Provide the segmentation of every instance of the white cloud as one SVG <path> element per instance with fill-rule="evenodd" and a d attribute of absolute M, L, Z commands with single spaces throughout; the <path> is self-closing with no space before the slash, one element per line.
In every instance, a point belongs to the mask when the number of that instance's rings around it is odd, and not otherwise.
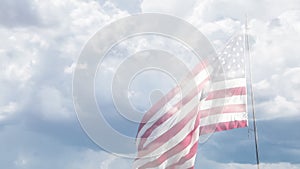
<path fill-rule="evenodd" d="M 285 168 L 294 169 L 299 169 L 300 165 L 299 164 L 283 163 L 261 163 L 260 166 L 260 168 L 267 169 L 281 169 Z M 252 164 L 242 164 L 234 163 L 231 163 L 227 164 L 222 164 L 220 165 L 220 169 L 251 169 L 256 168 L 256 165 Z"/>
<path fill-rule="evenodd" d="M 112 155 L 108 156 L 108 159 L 104 160 L 101 164 L 101 165 L 100 169 L 109 169 L 110 165 L 114 162 L 114 160 L 118 157 Z"/>
<path fill-rule="evenodd" d="M 300 42 L 300 29 L 295 28 L 300 24 L 300 18 L 299 20 L 300 12 L 295 10 L 294 10 L 292 11 L 288 11 L 282 14 L 275 19 L 266 23 L 257 20 L 253 20 L 250 25 L 252 29 L 251 34 L 256 38 L 251 51 L 252 57 L 252 61 L 255 92 L 258 100 L 257 105 L 261 112 L 263 118 L 268 118 L 266 119 L 282 117 L 298 116 L 299 104 L 300 96 L 296 94 L 300 92 L 299 85 L 299 76 L 298 78 L 299 71 L 298 56 L 299 50 L 297 46 Z"/>
<path fill-rule="evenodd" d="M 221 163 L 211 160 L 209 160 L 204 157 L 205 158 L 200 159 L 196 161 L 196 166 L 200 166 L 200 168 L 215 169 L 253 169 L 257 168 L 256 164 L 238 163 Z M 276 163 L 260 163 L 260 168 L 265 169 L 281 169 L 285 168 L 292 169 L 298 169 L 300 168 L 300 164 L 295 164 L 284 162 L 280 162 Z"/>
<path fill-rule="evenodd" d="M 299 54 L 299 49 L 297 45 L 300 43 L 300 31 L 299 27 L 300 21 L 300 10 L 292 10 L 290 11 L 286 11 L 270 20 L 267 22 L 257 19 L 252 19 L 249 26 L 252 41 L 250 42 L 253 44 L 251 49 L 253 73 L 254 85 L 254 90 L 256 97 L 256 102 L 259 113 L 258 112 L 258 117 L 262 119 L 268 119 L 288 117 L 297 117 L 299 114 L 298 110 L 300 106 L 299 102 L 300 96 L 296 93 L 300 93 L 299 84 Z"/>
<path fill-rule="evenodd" d="M 231 34 L 240 28 L 240 22 L 244 22 L 246 13 L 250 19 L 254 18 L 263 22 L 267 22 L 275 18 L 285 12 L 291 10 L 300 8 L 300 6 L 297 0 L 289 0 L 284 2 L 280 0 L 272 1 L 268 0 L 256 1 L 250 1 L 244 2 L 236 0 L 231 1 L 225 0 L 208 0 L 196 1 L 192 0 L 184 1 L 174 1 L 170 0 L 166 1 L 152 0 L 144 0 L 141 5 L 142 12 L 155 12 L 169 14 L 180 17 L 187 20 L 199 28 L 205 33 L 213 31 L 222 31 L 226 34 Z M 229 24 L 224 25 L 225 21 Z M 286 4 L 283 7 L 282 3 Z"/>
<path fill-rule="evenodd" d="M 292 101 L 287 100 L 285 97 L 280 96 L 276 96 L 275 98 L 269 101 L 261 103 L 258 106 L 258 108 L 262 114 L 261 116 L 260 114 L 260 118 L 267 119 L 280 118 L 295 116 L 295 117 L 299 116 L 299 112 L 298 111 L 300 107 L 299 103 L 296 103 Z"/>
<path fill-rule="evenodd" d="M 97 151 L 89 149 L 86 149 L 86 150 L 79 152 L 77 152 L 77 155 L 80 159 L 81 160 L 77 162 L 75 161 L 70 161 L 67 167 L 65 168 L 70 168 L 70 169 L 74 168 L 83 169 L 90 169 L 101 168 L 102 169 L 104 167 L 101 167 L 105 161 L 109 159 L 112 155 L 109 154 L 103 151 Z"/>
<path fill-rule="evenodd" d="M 152 12 L 159 13 L 163 13 L 176 16 L 183 18 L 184 18 L 191 13 L 194 6 L 196 2 L 196 0 L 188 0 L 182 1 L 166 0 L 162 1 L 158 0 L 143 0 L 141 4 L 141 8 L 142 12 L 147 12 L 154 13 Z"/>
<path fill-rule="evenodd" d="M 23 26 L 27 26 L 39 24 L 39 19 L 34 8 L 30 7 L 33 5 L 32 1 L 28 0 L 18 1 L 5 0 L 1 0 L 0 12 L 0 24 L 1 24 L 7 27 L 12 27 L 16 26 L 20 27 Z"/>
<path fill-rule="evenodd" d="M 64 73 L 69 74 L 73 73 L 74 70 L 76 66 L 76 63 L 72 63 L 70 66 L 66 66 L 64 69 Z"/>
<path fill-rule="evenodd" d="M 253 20 L 250 24 L 250 32 L 255 39 L 255 44 L 253 45 L 252 52 L 254 73 L 255 79 L 259 80 L 260 79 L 271 76 L 272 74 L 276 74 L 286 70 L 286 69 L 295 67 L 299 66 L 297 63 L 298 58 L 298 54 L 297 43 L 299 45 L 300 29 L 295 29 L 295 25 L 299 25 L 300 20 L 296 18 L 292 21 L 290 20 L 293 18 L 283 17 L 290 14 L 296 14 L 300 17 L 300 11 L 289 11 L 279 15 L 276 21 L 279 25 L 272 25 L 273 20 L 268 22 L 264 22 L 257 20 Z M 268 69 L 268 71 L 263 71 L 260 69 Z"/>
<path fill-rule="evenodd" d="M 196 26 L 208 36 L 217 49 L 223 46 L 229 36 L 233 34 L 237 31 L 241 30 L 244 20 L 245 11 L 248 13 L 249 21 L 249 27 L 253 73 L 257 109 L 258 107 L 258 117 L 262 119 L 269 119 L 287 117 L 294 117 L 298 116 L 299 104 L 300 96 L 296 93 L 299 93 L 299 77 L 296 75 L 299 74 L 299 49 L 297 45 L 300 44 L 300 9 L 299 4 L 295 1 L 288 1 L 286 6 L 281 7 L 281 1 L 270 1 L 266 0 L 258 2 L 254 1 L 241 2 L 235 1 L 224 1 L 207 0 L 205 1 L 200 1 L 195 5 L 193 14 L 187 17 L 189 21 Z"/>
<path fill-rule="evenodd" d="M 264 119 L 268 119 L 288 117 L 298 117 L 299 115 L 300 104 L 299 102 L 300 98 L 298 93 L 300 93 L 300 79 L 299 81 L 300 66 L 295 68 L 287 68 L 287 70 L 282 73 L 273 75 L 271 78 L 267 78 L 253 85 L 258 99 L 263 99 L 257 102 L 257 106 L 260 113 L 260 118 Z"/>
<path fill-rule="evenodd" d="M 17 103 L 13 102 L 9 102 L 8 104 L 0 107 L 0 121 L 3 120 L 4 120 L 11 115 L 17 111 L 18 107 Z"/>
<path fill-rule="evenodd" d="M 0 103 L 0 120 L 4 121 L 13 115 L 18 114 L 20 119 L 33 119 L 42 116 L 42 120 L 49 122 L 60 120 L 68 120 L 74 115 L 71 94 L 71 75 L 81 48 L 91 35 L 105 25 L 128 14 L 118 8 L 110 1 L 106 1 L 102 5 L 94 1 L 56 0 L 50 1 L 35 0 L 31 2 L 11 3 L 12 6 L 2 5 L 1 10 L 0 22 L 2 25 L 0 29 L 0 55 L 1 59 L 0 68 L 0 86 L 1 90 Z M 287 117 L 299 117 L 300 86 L 299 77 L 299 51 L 300 23 L 299 4 L 297 0 L 283 1 L 273 1 L 269 0 L 244 2 L 240 1 L 214 0 L 194 1 L 172 1 L 144 0 L 141 5 L 142 12 L 159 12 L 171 14 L 186 19 L 204 32 L 217 47 L 221 47 L 230 35 L 240 28 L 243 23 L 245 10 L 249 15 L 249 24 L 251 36 L 254 73 L 254 82 L 258 108 L 261 113 L 260 118 L 265 119 Z M 7 127 L 0 131 L 1 142 L 6 151 L 0 155 L 6 164 L 13 164 L 16 168 L 25 167 L 32 163 L 40 168 L 48 163 L 52 163 L 59 167 L 64 166 L 71 169 L 78 168 L 86 169 L 103 168 L 130 168 L 130 161 L 116 157 L 108 153 L 101 151 L 92 150 L 83 146 L 79 148 L 70 146 L 72 139 L 61 138 L 57 140 L 51 136 L 51 132 L 58 133 L 56 137 L 63 137 L 53 123 L 36 127 L 36 131 L 42 128 L 52 128 L 47 130 L 41 130 L 43 134 L 28 134 L 22 126 L 16 131 L 6 131 Z M 206 166 L 213 169 L 222 168 L 238 168 L 245 169 L 256 168 L 253 164 L 228 163 L 224 164 L 211 161 L 204 163 L 200 162 L 197 166 Z M 299 164 L 283 163 L 263 163 L 262 168 L 268 169 L 287 168 L 296 169 L 300 168 Z M 134 52 L 138 49 L 144 49 L 150 47 L 143 41 L 139 41 L 136 46 L 124 45 Z M 161 39 L 155 39 L 155 46 L 162 47 Z M 110 73 L 114 71 L 114 67 L 107 65 L 107 69 Z M 76 137 L 68 130 L 63 135 Z M 174 53 L 183 55 L 186 53 L 173 50 Z M 17 155 L 21 150 L 30 152 Z M 61 140 L 65 141 L 69 145 L 63 145 Z M 294 153 L 299 155 L 299 150 L 295 149 Z M 164 49 L 173 48 L 171 44 Z M 193 62 L 188 56 L 186 60 Z M 23 16 L 24 12 L 29 15 Z M 3 19 L 3 15 L 8 17 Z"/>
<path fill-rule="evenodd" d="M 70 104 L 70 99 L 68 99 L 64 98 L 60 91 L 57 89 L 53 87 L 44 87 L 40 89 L 39 90 L 38 95 L 37 99 L 38 97 L 37 105 L 40 106 L 40 111 L 46 119 L 53 120 L 58 120 L 58 119 L 62 120 L 66 118 L 68 118 L 74 113 L 68 109 L 68 107 Z"/>
<path fill-rule="evenodd" d="M 260 20 L 267 21 L 275 17 L 288 10 L 295 9 L 299 8 L 300 6 L 297 0 L 291 0 L 285 1 L 277 0 L 273 1 L 269 0 L 253 1 L 242 1 L 234 0 L 230 1 L 226 0 L 205 0 L 203 1 L 198 1 L 193 10 L 192 16 L 204 22 L 210 22 L 218 20 L 221 20 L 225 18 L 231 18 L 236 19 L 241 21 L 244 20 L 245 14 L 248 14 L 250 18 L 256 18 Z M 282 5 L 283 2 L 286 5 Z"/>
<path fill-rule="evenodd" d="M 122 168 L 125 169 L 131 169 L 131 161 L 132 160 L 119 157 L 104 151 L 97 151 L 89 149 L 79 152 L 78 151 L 76 156 L 80 158 L 80 162 L 72 161 L 68 162 L 71 163 L 67 165 L 66 169 L 71 169 L 75 168 L 80 169 L 97 169 L 95 168 L 104 169 Z"/>
<path fill-rule="evenodd" d="M 65 118 L 75 113 L 72 110 L 71 83 L 72 73 L 78 56 L 83 45 L 93 33 L 105 25 L 121 17 L 129 14 L 117 8 L 110 2 L 106 2 L 101 5 L 95 1 L 75 1 L 71 0 L 65 1 L 44 1 L 34 0 L 29 3 L 34 10 L 39 19 L 39 24 L 23 25 L 23 27 L 11 25 L 11 27 L 0 27 L 0 35 L 2 39 L 7 39 L 0 42 L 0 55 L 1 59 L 0 68 L 0 87 L 4 88 L 0 99 L 0 105 L 5 105 L 13 101 L 27 109 L 38 111 L 42 111 L 34 113 L 41 114 L 48 119 Z M 33 99 L 37 99 L 41 104 L 38 107 Z M 10 7 L 14 10 L 18 10 L 20 7 Z M 17 2 L 9 5 L 18 6 Z M 14 97 L 21 94 L 23 98 Z M 13 13 L 19 11 L 10 11 Z M 80 68 L 84 68 L 83 64 Z M 21 110 L 23 112 L 29 110 Z"/>

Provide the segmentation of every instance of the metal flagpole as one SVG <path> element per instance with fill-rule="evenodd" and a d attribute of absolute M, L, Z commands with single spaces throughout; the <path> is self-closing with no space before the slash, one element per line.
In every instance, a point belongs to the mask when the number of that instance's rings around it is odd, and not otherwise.
<path fill-rule="evenodd" d="M 257 129 L 256 122 L 255 113 L 255 109 L 254 104 L 255 106 L 254 99 L 254 95 L 252 83 L 252 70 L 251 59 L 249 43 L 248 34 L 247 30 L 248 30 L 247 16 L 246 14 L 245 31 L 245 43 L 247 51 L 246 53 L 247 53 L 249 61 L 249 75 L 251 95 L 252 114 L 253 118 L 253 123 L 254 131 L 255 143 L 256 157 L 257 169 L 260 169 L 260 165 L 259 167 L 260 162 L 259 158 L 258 143 Z"/>

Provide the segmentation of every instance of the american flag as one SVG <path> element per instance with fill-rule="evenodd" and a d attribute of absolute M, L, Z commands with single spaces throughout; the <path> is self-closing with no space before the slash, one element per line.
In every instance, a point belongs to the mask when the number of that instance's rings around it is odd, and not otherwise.
<path fill-rule="evenodd" d="M 185 169 L 194 168 L 195 159 L 198 147 L 199 137 L 201 135 L 237 128 L 246 127 L 247 123 L 246 100 L 247 102 L 246 88 L 244 46 L 244 35 L 238 34 L 231 39 L 224 48 L 215 56 L 209 57 L 195 66 L 191 74 L 186 77 L 181 84 L 170 91 L 146 112 L 140 124 L 137 134 L 137 140 L 136 142 L 138 151 L 137 156 L 134 162 L 133 168 L 138 169 L 154 168 L 159 169 Z"/>

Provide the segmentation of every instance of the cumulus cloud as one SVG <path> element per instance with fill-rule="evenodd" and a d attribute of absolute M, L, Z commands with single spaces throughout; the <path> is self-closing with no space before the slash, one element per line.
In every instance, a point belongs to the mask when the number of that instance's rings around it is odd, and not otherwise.
<path fill-rule="evenodd" d="M 142 5 L 142 11 L 149 12 L 158 12 L 170 14 L 183 18 L 187 20 L 201 30 L 215 46 L 217 48 L 222 47 L 229 37 L 241 29 L 245 21 L 245 13 L 248 17 L 253 73 L 253 80 L 257 113 L 261 135 L 261 142 L 262 153 L 267 160 L 272 161 L 281 161 L 278 154 L 285 154 L 285 161 L 295 161 L 292 157 L 294 153 L 298 150 L 297 146 L 290 149 L 288 148 L 291 143 L 283 142 L 280 144 L 275 144 L 274 140 L 290 139 L 294 141 L 298 139 L 298 134 L 293 134 L 286 136 L 282 136 L 282 133 L 290 132 L 294 133 L 297 131 L 290 131 L 290 128 L 294 128 L 299 119 L 299 68 L 299 49 L 297 45 L 300 44 L 299 10 L 300 6 L 295 0 L 283 1 L 272 1 L 266 0 L 241 2 L 243 1 L 211 0 L 205 0 L 196 2 L 188 1 L 186 5 L 179 3 L 172 3 L 168 2 L 164 3 L 156 1 L 144 1 Z M 213 165 L 200 163 L 198 166 L 204 165 L 207 168 L 232 168 L 254 168 L 255 166 L 251 164 L 246 164 L 230 163 Z M 265 163 L 261 165 L 265 168 L 299 168 L 299 165 L 295 165 L 290 163 Z M 221 160 L 213 156 L 209 156 L 209 152 L 213 151 L 211 146 L 209 150 L 204 152 L 206 157 L 213 159 L 211 163 Z M 237 147 L 232 147 L 227 144 L 223 144 L 216 142 L 215 144 L 230 148 L 223 153 L 227 154 Z M 275 125 L 286 126 L 285 129 L 276 127 Z M 244 156 L 244 161 L 250 159 L 249 156 Z M 276 133 L 277 137 L 271 134 L 272 132 Z M 244 146 L 242 149 L 249 153 Z M 188 6 L 191 2 L 195 3 L 191 6 Z M 278 146 L 284 147 L 279 150 Z M 232 140 L 228 142 L 233 142 L 238 140 Z M 290 119 L 284 122 L 283 119 Z M 196 160 L 201 161 L 200 157 Z M 182 11 L 176 11 L 180 9 L 181 7 Z M 269 145 L 275 145 L 270 148 Z M 201 155 L 201 146 L 199 152 Z"/>
<path fill-rule="evenodd" d="M 177 1 L 167 0 L 166 0 L 162 3 L 161 1 L 157 0 L 143 0 L 141 4 L 141 8 L 142 12 L 149 12 L 154 13 L 152 12 L 159 13 L 163 13 L 176 16 L 179 17 L 184 18 L 191 13 L 193 9 L 195 4 L 196 4 L 196 0 Z"/>
<path fill-rule="evenodd" d="M 202 162 L 197 165 L 202 166 L 200 165 L 205 166 L 205 168 L 210 169 L 252 169 L 257 168 L 256 164 L 250 164 L 232 163 L 220 163 L 210 160 L 204 158 L 204 159 L 199 160 Z M 280 169 L 285 168 L 294 169 L 298 169 L 300 166 L 300 165 L 296 164 L 286 163 L 261 163 L 260 166 L 260 168 L 267 169 Z"/>
<path fill-rule="evenodd" d="M 298 55 L 299 51 L 296 44 L 300 43 L 299 39 L 300 35 L 299 26 L 300 21 L 299 19 L 300 13 L 296 10 L 285 12 L 277 17 L 277 19 L 265 23 L 257 20 L 252 22 L 251 27 L 252 29 L 251 34 L 256 38 L 251 51 L 254 82 L 255 91 L 258 102 L 257 102 L 262 118 L 266 118 L 268 119 L 272 118 L 296 116 L 298 115 L 299 106 L 299 96 L 295 93 L 299 93 L 299 79 L 297 75 L 299 72 Z"/>
<path fill-rule="evenodd" d="M 269 119 L 283 117 L 292 117 L 298 115 L 299 105 L 299 96 L 295 93 L 299 93 L 298 82 L 296 75 L 299 67 L 298 61 L 299 59 L 298 55 L 299 51 L 297 44 L 299 44 L 300 31 L 299 5 L 296 1 L 292 0 L 285 2 L 286 5 L 282 6 L 283 1 L 252 1 L 242 2 L 221 0 L 223 1 L 209 0 L 195 2 L 191 0 L 184 4 L 166 1 L 168 2 L 163 3 L 156 1 L 149 1 L 145 0 L 141 5 L 144 12 L 157 12 L 175 15 L 185 19 L 197 27 L 205 34 L 215 47 L 216 49 L 221 48 L 229 37 L 238 31 L 242 30 L 245 20 L 245 14 L 248 14 L 249 22 L 249 29 L 254 83 L 257 105 L 259 112 L 258 117 L 264 119 Z"/>
<path fill-rule="evenodd" d="M 298 67 L 297 60 L 297 55 L 298 51 L 295 45 L 299 42 L 299 38 L 300 34 L 298 26 L 300 21 L 297 17 L 288 17 L 291 16 L 300 15 L 299 11 L 287 11 L 281 15 L 277 16 L 278 25 L 272 25 L 272 21 L 267 22 L 263 22 L 258 20 L 254 20 L 250 25 L 250 33 L 253 33 L 255 43 L 253 45 L 252 55 L 253 59 L 253 69 L 255 80 L 260 80 L 263 78 L 283 72 L 290 68 Z M 258 68 L 268 69 L 268 71 L 262 71 Z M 269 64 L 263 64 L 267 62 Z"/>
<path fill-rule="evenodd" d="M 245 14 L 248 14 L 252 18 L 256 18 L 261 20 L 266 21 L 270 20 L 286 11 L 299 8 L 299 5 L 296 0 L 283 1 L 279 0 L 275 1 L 266 0 L 256 1 L 249 1 L 245 2 L 234 0 L 235 1 L 221 0 L 206 0 L 202 1 L 199 1 L 193 10 L 192 16 L 200 21 L 205 22 L 213 22 L 217 20 L 221 20 L 226 18 L 230 18 L 241 21 L 244 20 Z M 283 7 L 282 3 L 286 4 Z"/>
<path fill-rule="evenodd" d="M 0 35 L 2 40 L 0 43 L 0 55 L 1 59 L 0 68 L 0 87 L 1 91 L 0 100 L 0 129 L 1 141 L 1 151 L 0 156 L 5 157 L 0 160 L 1 167 L 8 168 L 47 168 L 48 163 L 53 163 L 59 168 L 64 168 L 65 165 L 77 160 L 81 158 L 70 157 L 71 154 L 77 154 L 75 149 L 95 147 L 81 129 L 78 122 L 73 108 L 71 91 L 72 83 L 72 72 L 81 48 L 84 44 L 98 29 L 115 20 L 128 14 L 109 2 L 101 4 L 94 1 L 44 1 L 34 0 L 32 1 L 4 1 L 1 3 L 0 28 Z M 65 152 L 58 158 L 53 155 L 61 151 Z M 98 162 L 99 167 L 101 163 L 101 157 Z M 44 141 L 44 145 L 38 144 Z M 21 136 L 16 139 L 15 135 Z M 57 149 L 62 149 L 55 153 Z M 104 151 L 99 150 L 100 153 Z"/>
<path fill-rule="evenodd" d="M 40 21 L 36 10 L 33 1 L 27 0 L 22 1 L 10 0 L 3 0 L 2 2 L 1 0 L 0 13 L 0 24 L 1 24 L 7 27 L 13 27 L 18 26 L 16 27 L 27 26 L 32 26 L 39 25 Z"/>
<path fill-rule="evenodd" d="M 6 118 L 11 116 L 11 114 L 15 113 L 17 109 L 18 105 L 14 102 L 9 102 L 8 104 L 1 107 L 0 108 L 1 112 L 0 110 L 0 121 L 3 120 L 7 119 Z"/>
<path fill-rule="evenodd" d="M 1 151 L 0 167 L 15 169 L 25 168 L 23 169 L 41 168 L 50 169 L 54 167 L 56 168 L 69 169 L 92 169 L 99 168 L 103 169 L 120 168 L 130 169 L 131 160 L 129 160 L 120 158 L 102 150 L 97 147 L 90 147 L 74 146 L 69 142 L 65 143 L 55 137 L 52 137 L 50 133 L 46 132 L 39 132 L 28 130 L 27 126 L 21 124 L 11 125 L 1 129 L 0 136 L 2 139 L 0 140 L 2 153 Z M 81 133 L 82 137 L 85 137 L 84 133 Z M 113 163 L 117 162 L 117 164 Z"/>
<path fill-rule="evenodd" d="M 26 107 L 41 107 L 39 111 L 47 117 L 50 115 L 59 116 L 59 113 L 66 115 L 64 112 L 68 111 L 73 115 L 71 100 L 71 95 L 70 91 L 71 85 L 71 73 L 82 45 L 98 29 L 108 23 L 116 19 L 128 14 L 120 10 L 112 4 L 108 2 L 101 5 L 93 1 L 30 1 L 28 6 L 21 6 L 25 9 L 33 7 L 42 24 L 34 27 L 27 28 L 25 27 L 21 28 L 17 27 L 11 29 L 4 27 L 0 28 L 1 37 L 7 41 L 1 41 L 1 48 L 0 52 L 1 56 L 1 85 L 4 90 L 3 94 L 0 100 L 0 105 L 4 106 L 11 102 L 15 102 Z M 9 5 L 13 6 L 22 5 L 10 1 Z M 63 105 L 67 105 L 68 110 L 59 107 Z M 22 99 L 17 97 L 18 93 L 22 95 Z M 33 100 L 37 98 L 38 102 Z M 40 102 L 40 105 L 35 104 Z"/>
<path fill-rule="evenodd" d="M 132 0 L 133 4 L 117 0 L 109 1 L 76 1 L 70 0 L 62 1 L 58 0 L 48 1 L 35 0 L 13 1 L 5 0 L 1 3 L 0 10 L 0 42 L 0 87 L 1 91 L 0 100 L 0 142 L 1 156 L 0 161 L 1 167 L 8 168 L 100 168 L 130 168 L 131 160 L 116 157 L 97 148 L 81 130 L 73 109 L 71 90 L 72 76 L 77 58 L 84 43 L 100 28 L 107 24 L 132 12 L 140 11 L 145 12 L 157 12 L 171 14 L 187 20 L 202 31 L 212 42 L 217 48 L 222 47 L 226 40 L 242 26 L 245 12 L 248 13 L 253 67 L 254 86 L 260 127 L 264 125 L 261 145 L 266 162 L 262 164 L 262 168 L 300 168 L 299 164 L 293 164 L 288 161 L 299 163 L 293 156 L 299 156 L 299 138 L 298 134 L 286 135 L 299 116 L 300 87 L 299 74 L 299 53 L 300 21 L 299 4 L 297 0 L 281 1 L 272 1 L 268 0 L 243 2 L 222 0 L 186 1 L 171 1 L 145 0 L 141 2 L 137 0 Z M 248 142 L 234 140 L 233 136 L 229 134 L 232 139 L 221 144 L 222 140 L 210 140 L 215 147 L 210 147 L 209 151 L 204 149 L 208 160 L 197 157 L 197 166 L 202 166 L 206 168 L 254 168 L 254 164 L 250 164 L 248 156 L 238 155 L 236 162 L 228 162 L 232 158 L 224 160 L 224 156 L 214 156 L 221 148 L 225 154 L 241 153 L 234 145 L 249 153 L 249 149 L 245 148 Z M 168 50 L 173 48 L 172 52 L 181 56 L 187 64 L 196 62 L 176 45 L 155 37 L 156 38 L 142 39 L 120 45 L 128 50 L 121 54 L 130 54 L 139 50 L 146 49 L 150 46 Z M 106 76 L 111 76 L 120 60 L 114 58 L 104 63 Z M 138 101 L 144 96 L 134 89 L 131 94 L 132 98 Z M 281 124 L 281 119 L 287 117 L 291 119 Z M 276 128 L 277 123 L 289 128 Z M 274 155 L 279 146 L 281 147 L 278 155 Z M 284 160 L 280 159 L 280 153 L 284 154 Z M 125 132 L 130 130 L 119 125 Z M 79 65 L 83 70 L 87 65 Z M 15 123 L 7 123 L 13 119 Z M 146 81 L 145 77 L 139 81 Z M 165 87 L 170 87 L 166 82 Z M 239 137 L 245 137 L 238 133 Z M 236 141 L 240 143 L 232 145 Z"/>
<path fill-rule="evenodd" d="M 78 157 L 82 159 L 81 160 L 77 162 L 75 161 L 70 161 L 70 164 L 67 165 L 66 169 L 71 169 L 75 168 L 82 169 L 97 169 L 95 168 L 103 169 L 122 168 L 127 169 L 131 169 L 131 167 L 130 160 L 126 159 L 123 159 L 112 154 L 108 153 L 104 151 L 97 151 L 89 149 L 87 150 L 86 150 L 78 152 Z"/>

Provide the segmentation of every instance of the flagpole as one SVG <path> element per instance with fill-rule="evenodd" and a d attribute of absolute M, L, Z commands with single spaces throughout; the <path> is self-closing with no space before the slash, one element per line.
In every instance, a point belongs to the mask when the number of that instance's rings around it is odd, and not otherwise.
<path fill-rule="evenodd" d="M 249 63 L 249 69 L 250 83 L 251 97 L 252 115 L 253 119 L 254 135 L 255 142 L 256 158 L 257 169 L 260 169 L 259 150 L 258 152 L 258 140 L 257 129 L 256 122 L 254 102 L 254 95 L 252 81 L 252 69 L 251 60 L 250 51 L 248 35 L 247 29 L 248 30 L 247 16 L 246 14 L 245 31 L 245 41 L 247 52 Z"/>

